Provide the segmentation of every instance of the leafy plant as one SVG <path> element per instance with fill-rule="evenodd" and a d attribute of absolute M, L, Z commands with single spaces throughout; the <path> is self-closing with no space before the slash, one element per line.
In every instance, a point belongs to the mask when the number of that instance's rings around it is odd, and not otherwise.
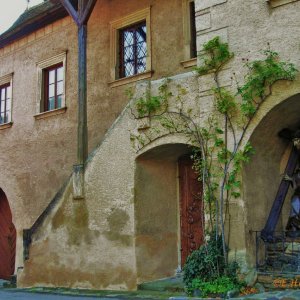
<path fill-rule="evenodd" d="M 242 285 L 240 284 L 237 278 L 238 263 L 232 262 L 226 265 L 224 258 L 222 244 L 222 239 L 216 236 L 214 232 L 210 235 L 209 241 L 204 245 L 190 254 L 183 269 L 184 275 L 183 280 L 188 294 L 192 294 L 195 289 L 201 290 L 202 296 L 206 296 L 209 293 L 223 293 L 222 289 L 228 290 L 232 290 Z"/>
<path fill-rule="evenodd" d="M 235 282 L 230 278 L 226 276 L 222 276 L 208 282 L 200 280 L 202 279 L 197 278 L 192 281 L 191 289 L 187 291 L 189 295 L 192 295 L 195 290 L 199 290 L 200 292 L 201 297 L 214 296 L 223 296 L 225 297 L 227 292 L 230 291 L 237 290 L 239 291 L 242 285 Z"/>
<path fill-rule="evenodd" d="M 223 43 L 221 42 L 219 37 L 214 38 L 203 45 L 203 51 L 205 54 L 200 57 L 202 61 L 202 66 L 198 67 L 195 69 L 199 75 L 203 75 L 206 74 L 211 71 L 216 71 L 218 70 L 233 57 L 233 54 L 229 52 L 228 45 L 227 43 Z"/>

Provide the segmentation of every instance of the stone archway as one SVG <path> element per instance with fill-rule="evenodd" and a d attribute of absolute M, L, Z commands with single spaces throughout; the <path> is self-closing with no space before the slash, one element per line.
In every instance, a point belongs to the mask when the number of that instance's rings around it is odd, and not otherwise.
<path fill-rule="evenodd" d="M 4 191 L 0 188 L 0 279 L 9 280 L 14 273 L 15 266 L 16 246 L 16 230 L 14 225 L 12 221 L 12 216 L 8 201 Z"/>
<path fill-rule="evenodd" d="M 179 158 L 185 157 L 191 150 L 186 144 L 177 144 L 162 145 L 151 149 L 139 156 L 136 162 L 135 189 L 135 208 L 136 252 L 138 283 L 174 276 L 176 272 L 180 269 L 182 265 L 181 261 L 182 257 L 181 249 L 185 246 L 181 244 L 181 231 L 182 231 L 180 211 L 180 198 L 183 193 L 180 190 L 179 177 L 180 173 L 179 162 Z M 191 168 L 191 164 L 187 165 L 181 163 L 181 169 L 185 171 Z M 186 193 L 192 195 L 196 191 L 192 189 Z M 193 176 L 189 174 L 186 179 Z M 197 241 L 196 237 L 192 242 Z M 191 243 L 187 244 L 190 248 Z"/>
<path fill-rule="evenodd" d="M 280 103 L 270 110 L 255 129 L 251 136 L 250 141 L 256 152 L 251 159 L 250 163 L 245 165 L 243 172 L 243 197 L 246 209 L 246 219 L 245 232 L 247 252 L 251 264 L 253 265 L 255 261 L 255 234 L 251 231 L 261 231 L 265 224 L 278 189 L 287 161 L 290 150 L 290 144 L 278 137 L 278 133 L 281 129 L 286 128 L 297 129 L 300 125 L 300 94 L 297 94 Z M 285 201 L 280 218 L 276 230 L 284 230 L 288 218 L 289 210 L 289 201 L 290 195 L 288 195 Z"/>

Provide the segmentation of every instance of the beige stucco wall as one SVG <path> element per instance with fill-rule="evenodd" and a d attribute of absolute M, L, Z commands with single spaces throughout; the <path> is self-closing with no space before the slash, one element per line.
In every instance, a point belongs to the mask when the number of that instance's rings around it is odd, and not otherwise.
<path fill-rule="evenodd" d="M 12 116 L 13 126 L 0 131 L 0 150 L 2 154 L 0 158 L 1 171 L 0 178 L 0 185 L 8 197 L 18 234 L 17 259 L 16 268 L 23 266 L 22 251 L 22 230 L 30 227 L 50 202 L 56 193 L 72 173 L 72 165 L 76 164 L 77 130 L 77 29 L 69 16 L 35 32 L 26 37 L 0 49 L 0 77 L 13 72 L 13 111 Z M 183 34 L 181 0 L 174 0 L 166 2 L 149 0 L 124 2 L 125 1 L 98 1 L 88 24 L 88 118 L 89 148 L 90 152 L 100 143 L 104 135 L 121 112 L 128 101 L 125 92 L 129 85 L 112 88 L 109 84 L 112 80 L 109 75 L 110 71 L 110 22 L 126 16 L 131 13 L 151 6 L 152 50 L 152 63 L 153 79 L 171 75 L 185 71 L 180 63 L 184 58 L 182 39 Z M 37 96 L 37 63 L 67 50 L 66 101 L 67 111 L 62 114 L 39 120 L 35 120 Z M 174 60 L 165 59 L 171 51 Z M 175 37 L 172 41 L 168 42 L 169 35 Z M 164 26 L 168 23 L 173 26 Z M 169 13 L 170 8 L 174 13 Z"/>
<path fill-rule="evenodd" d="M 125 3 L 120 1 L 98 2 L 89 25 L 90 32 L 89 39 L 89 115 L 90 149 L 103 140 L 90 157 L 85 174 L 85 200 L 74 201 L 70 191 L 65 193 L 58 205 L 34 237 L 30 250 L 30 259 L 26 262 L 24 271 L 19 273 L 19 286 L 42 285 L 123 289 L 135 289 L 138 282 L 171 274 L 178 263 L 178 223 L 175 200 L 169 214 L 173 216 L 165 232 L 150 234 L 141 242 L 139 234 L 145 232 L 140 225 L 141 218 L 151 230 L 151 219 L 146 218 L 146 210 L 151 210 L 151 205 L 140 206 L 136 201 L 152 201 L 148 193 L 145 198 L 138 196 L 149 191 L 137 181 L 143 179 L 148 180 L 150 171 L 161 177 L 160 168 L 165 164 L 164 171 L 169 169 L 168 176 L 164 176 L 170 190 L 168 194 L 175 194 L 176 180 L 170 178 L 174 176 L 176 167 L 174 162 L 157 163 L 162 157 L 158 154 L 142 163 L 137 159 L 143 153 L 160 145 L 186 143 L 183 137 L 173 136 L 157 140 L 136 154 L 130 142 L 130 132 L 135 131 L 138 125 L 132 118 L 129 107 L 125 110 L 113 127 L 109 126 L 125 105 L 124 87 L 110 89 L 107 85 L 108 63 L 105 54 L 109 53 L 108 21 L 153 3 L 152 15 L 153 19 L 153 80 L 183 72 L 179 65 L 181 59 L 180 38 L 174 40 L 169 38 L 181 33 L 181 0 L 167 3 L 163 1 L 134 1 Z M 277 189 L 288 146 L 277 138 L 277 133 L 282 127 L 298 125 L 299 98 L 300 78 L 292 83 L 276 83 L 272 94 L 263 105 L 247 131 L 244 142 L 250 140 L 257 151 L 253 159 L 243 172 L 243 197 L 230 203 L 230 230 L 228 234 L 229 246 L 232 251 L 240 254 L 241 260 L 253 263 L 253 236 L 248 231 L 262 229 Z M 279 52 L 283 60 L 289 60 L 300 67 L 299 47 L 300 21 L 297 14 L 300 10 L 300 1 L 272 8 L 264 1 L 220 0 L 206 1 L 196 0 L 196 17 L 198 32 L 197 42 L 199 50 L 204 42 L 217 35 L 229 43 L 230 50 L 236 55 L 221 74 L 221 85 L 235 88 L 235 81 L 231 78 L 234 72 L 239 82 L 243 82 L 244 73 L 243 58 L 255 59 L 262 58 L 260 50 L 269 48 Z M 173 77 L 173 89 L 178 82 L 188 89 L 187 99 L 193 103 L 203 121 L 212 111 L 212 98 L 209 91 L 213 81 L 210 75 L 197 78 L 191 73 L 184 76 Z M 59 182 L 66 178 L 75 159 L 69 149 L 76 149 L 74 143 L 76 115 L 72 113 L 71 120 L 67 125 L 72 128 L 68 148 L 56 143 L 64 149 L 68 149 L 66 167 L 69 163 L 69 171 L 61 175 Z M 36 198 L 32 214 L 24 221 L 26 227 L 39 214 L 57 190 L 57 185 L 47 187 L 52 194 L 41 202 Z M 162 244 L 160 257 L 151 254 L 151 244 L 156 235 L 169 233 L 170 243 Z M 8 198 L 20 203 L 20 214 L 27 201 L 21 200 L 22 190 L 7 186 Z M 31 149 L 40 149 L 33 146 L 42 133 L 47 134 L 46 127 L 32 135 L 33 142 L 26 144 Z M 76 39 L 76 33 L 73 25 L 69 25 L 58 35 L 69 35 Z M 161 270 L 157 262 L 169 252 L 171 258 Z M 30 173 L 42 172 L 51 174 L 49 170 L 36 163 L 39 168 L 30 167 Z M 165 215 L 162 208 L 149 212 L 157 217 Z M 76 49 L 68 54 L 76 67 Z M 282 227 L 286 221 L 288 208 L 285 204 Z M 160 181 L 153 181 L 151 186 L 157 191 Z M 137 95 L 146 89 L 142 83 L 137 89 Z M 153 81 L 152 87 L 154 92 L 161 82 Z M 48 167 L 58 170 L 54 159 Z M 7 174 L 13 174 L 14 168 L 9 165 Z M 70 86 L 75 85 L 75 76 L 70 79 Z M 22 153 L 18 156 L 21 161 L 27 162 Z M 20 180 L 27 186 L 32 184 L 31 176 L 29 182 Z M 47 271 L 42 278 L 40 272 L 41 267 Z M 175 26 L 167 26 L 166 18 L 172 18 L 169 22 Z M 47 130 L 51 125 L 50 120 L 41 120 L 47 123 Z M 109 127 L 109 131 L 104 140 L 102 135 Z M 5 184 L 8 179 L 0 177 L 0 182 Z M 10 131 L 17 129 L 17 117 L 15 123 Z M 45 188 L 36 182 L 38 188 L 41 192 Z M 164 225 L 161 219 L 159 225 L 159 231 Z M 13 71 L 7 65 L 5 72 Z M 62 118 L 61 122 L 67 122 L 68 118 Z M 32 125 L 34 129 L 36 123 L 31 119 Z M 47 264 L 48 257 L 54 261 Z M 14 213 L 16 224 L 18 213 Z M 57 131 L 60 123 L 56 121 Z M 65 114 L 71 114 L 72 108 Z M 9 135 L 8 129 L 3 135 Z M 43 173 L 37 178 L 44 178 Z M 42 142 L 41 149 L 46 147 Z M 57 137 L 53 137 L 54 145 Z M 97 274 L 98 280 L 92 275 Z"/>
<path fill-rule="evenodd" d="M 299 66 L 299 42 L 300 26 L 297 16 L 300 11 L 300 1 L 293 2 L 274 8 L 265 1 L 217 0 L 213 1 L 196 1 L 197 10 L 196 17 L 198 32 L 197 44 L 199 50 L 202 44 L 214 36 L 220 36 L 222 40 L 228 42 L 230 50 L 235 54 L 234 59 L 226 66 L 226 70 L 221 73 L 221 84 L 230 88 L 235 88 L 236 84 L 233 78 L 233 72 L 241 84 L 243 80 L 243 76 L 247 70 L 244 66 L 245 59 L 253 60 L 263 58 L 261 50 L 270 49 L 279 52 L 281 60 L 290 61 Z M 299 92 L 299 75 L 295 83 L 277 83 L 273 90 L 273 95 L 262 105 L 261 109 L 251 124 L 243 142 L 250 140 L 257 151 L 251 162 L 243 172 L 243 198 L 230 204 L 230 231 L 228 235 L 231 250 L 241 251 L 248 248 L 247 257 L 253 262 L 254 237 L 250 234 L 248 230 L 262 230 L 266 220 L 283 171 L 281 165 L 287 160 L 283 156 L 287 145 L 277 138 L 278 131 L 284 127 L 294 127 L 298 125 L 297 117 L 293 114 L 298 114 L 297 99 L 278 107 L 269 114 L 273 107 Z M 211 77 L 203 76 L 199 81 L 200 94 L 205 96 Z M 286 220 L 288 208 L 285 204 L 282 224 L 284 228 Z M 281 2 L 274 0 L 273 4 Z"/>

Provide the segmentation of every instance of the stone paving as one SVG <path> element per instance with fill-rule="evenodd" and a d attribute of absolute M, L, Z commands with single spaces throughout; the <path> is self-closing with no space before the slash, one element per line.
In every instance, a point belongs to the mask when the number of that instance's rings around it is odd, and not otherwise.
<path fill-rule="evenodd" d="M 244 297 L 234 298 L 237 299 L 245 299 L 268 300 L 300 300 L 300 289 L 294 289 L 290 290 L 284 290 L 268 292 L 258 294 L 250 295 Z"/>

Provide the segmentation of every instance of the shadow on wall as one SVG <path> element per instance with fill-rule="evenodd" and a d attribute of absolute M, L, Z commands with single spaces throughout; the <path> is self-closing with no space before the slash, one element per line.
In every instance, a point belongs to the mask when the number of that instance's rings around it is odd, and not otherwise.
<path fill-rule="evenodd" d="M 187 145 L 181 144 L 169 144 L 156 147 L 139 156 L 136 162 L 135 191 L 136 250 L 137 268 L 138 283 L 174 276 L 179 263 L 179 217 L 178 176 L 177 169 L 179 157 L 192 151 Z"/>
<path fill-rule="evenodd" d="M 246 244 L 249 263 L 254 266 L 255 260 L 255 233 L 249 233 L 250 230 L 257 231 L 261 231 L 265 225 L 273 202 L 275 198 L 288 158 L 290 147 L 289 142 L 285 141 L 278 137 L 278 133 L 281 129 L 286 128 L 297 129 L 300 125 L 300 95 L 297 94 L 280 103 L 271 110 L 262 120 L 255 130 L 250 139 L 250 142 L 254 148 L 255 153 L 251 159 L 250 163 L 245 166 L 243 172 L 243 198 L 245 202 L 247 222 L 245 228 Z M 290 206 L 289 202 L 290 196 L 288 195 L 285 201 L 280 219 L 275 230 L 284 230 L 287 222 Z"/>

